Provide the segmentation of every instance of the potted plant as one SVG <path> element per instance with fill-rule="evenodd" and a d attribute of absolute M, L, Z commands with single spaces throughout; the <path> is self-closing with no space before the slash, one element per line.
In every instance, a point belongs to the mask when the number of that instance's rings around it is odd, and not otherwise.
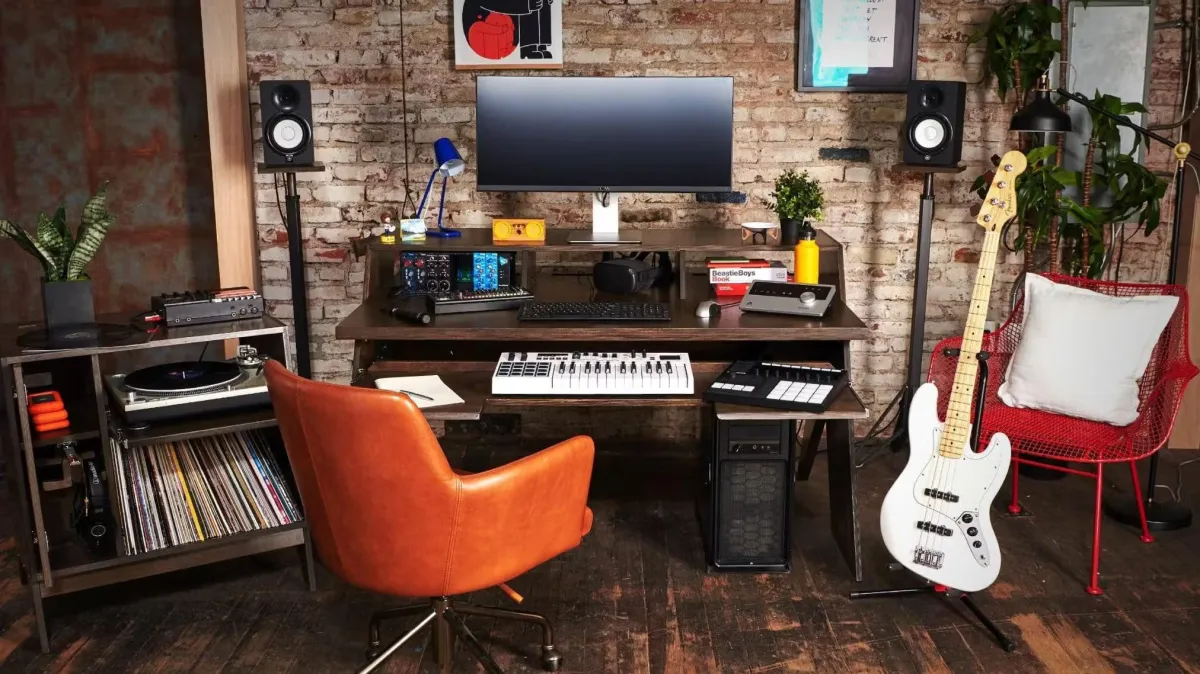
<path fill-rule="evenodd" d="M 781 225 L 781 238 L 784 245 L 794 246 L 798 241 L 804 224 L 810 220 L 823 220 L 824 196 L 818 181 L 809 177 L 808 171 L 798 173 L 794 170 L 788 169 L 776 179 L 768 204 L 778 217 Z"/>
<path fill-rule="evenodd" d="M 0 236 L 9 238 L 36 259 L 43 268 L 42 292 L 45 322 L 49 330 L 67 326 L 94 323 L 95 319 L 92 282 L 84 270 L 98 250 L 114 220 L 106 205 L 106 186 L 102 186 L 84 206 L 80 224 L 74 237 L 67 225 L 65 208 L 60 207 L 52 218 L 39 213 L 36 230 L 33 236 L 7 220 L 0 219 Z"/>

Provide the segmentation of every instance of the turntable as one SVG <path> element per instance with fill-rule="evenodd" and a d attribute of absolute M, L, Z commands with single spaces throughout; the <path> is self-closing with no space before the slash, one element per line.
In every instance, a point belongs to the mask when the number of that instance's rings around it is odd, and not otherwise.
<path fill-rule="evenodd" d="M 245 409 L 270 405 L 261 359 L 240 358 L 234 361 L 193 361 L 158 365 L 126 373 L 105 376 L 105 384 L 113 405 L 128 423 L 138 423 L 173 420 L 202 414 Z"/>

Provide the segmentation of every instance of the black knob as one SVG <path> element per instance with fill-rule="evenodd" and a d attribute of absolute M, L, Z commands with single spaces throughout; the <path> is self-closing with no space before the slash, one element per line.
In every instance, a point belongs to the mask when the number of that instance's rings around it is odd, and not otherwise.
<path fill-rule="evenodd" d="M 982 547 L 982 545 L 983 545 L 981 541 L 976 541 L 972 543 L 972 546 L 977 549 Z"/>
<path fill-rule="evenodd" d="M 973 520 L 973 516 L 971 514 L 967 513 L 968 514 L 963 514 L 961 518 L 962 522 L 970 524 Z"/>
<path fill-rule="evenodd" d="M 972 537 L 977 536 L 978 532 L 977 528 L 973 527 L 969 527 L 967 530 L 967 534 Z"/>

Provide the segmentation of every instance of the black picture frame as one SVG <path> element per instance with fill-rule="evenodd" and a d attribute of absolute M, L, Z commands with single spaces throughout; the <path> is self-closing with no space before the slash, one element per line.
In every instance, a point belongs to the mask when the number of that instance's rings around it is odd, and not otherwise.
<path fill-rule="evenodd" d="M 916 80 L 916 57 L 919 38 L 920 0 L 895 0 L 896 9 L 894 37 L 895 48 L 893 66 L 886 68 L 869 68 L 865 73 L 848 75 L 846 85 L 816 83 L 812 29 L 812 0 L 797 0 L 795 86 L 797 91 L 804 92 L 893 93 L 906 91 L 911 81 Z M 837 2 L 841 0 L 814 0 L 822 3 Z"/>

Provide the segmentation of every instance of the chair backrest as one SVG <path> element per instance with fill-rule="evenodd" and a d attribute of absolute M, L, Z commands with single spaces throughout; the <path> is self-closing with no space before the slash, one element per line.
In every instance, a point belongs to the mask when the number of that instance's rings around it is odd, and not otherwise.
<path fill-rule="evenodd" d="M 436 587 L 446 571 L 459 480 L 450 467 L 437 440 L 421 412 L 409 398 L 398 393 L 311 381 L 293 374 L 276 361 L 268 361 L 266 369 L 269 390 L 318 556 L 329 569 L 354 585 L 380 592 L 406 596 L 425 596 L 429 587 Z"/>

